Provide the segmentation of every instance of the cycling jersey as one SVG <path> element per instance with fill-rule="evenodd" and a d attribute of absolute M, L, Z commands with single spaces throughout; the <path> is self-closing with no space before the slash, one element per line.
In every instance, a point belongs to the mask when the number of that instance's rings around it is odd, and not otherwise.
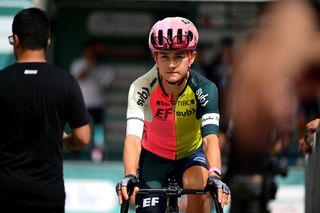
<path fill-rule="evenodd" d="M 217 134 L 219 130 L 218 92 L 215 84 L 196 72 L 191 71 L 187 81 L 187 85 L 176 101 L 173 104 L 171 95 L 166 93 L 159 83 L 159 76 L 155 65 L 150 71 L 133 82 L 130 87 L 128 100 L 127 119 L 127 135 L 132 134 L 142 138 L 142 147 L 149 151 L 164 158 L 175 160 L 180 159 L 196 151 L 198 147 L 202 144 L 202 138 L 210 134 Z"/>

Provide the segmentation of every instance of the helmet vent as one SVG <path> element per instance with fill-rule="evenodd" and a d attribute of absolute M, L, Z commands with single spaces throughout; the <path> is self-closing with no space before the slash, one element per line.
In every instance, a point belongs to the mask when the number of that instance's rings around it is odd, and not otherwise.
<path fill-rule="evenodd" d="M 193 40 L 193 33 L 190 31 L 188 31 L 188 40 L 189 42 Z"/>
<path fill-rule="evenodd" d="M 182 29 L 178 29 L 177 32 L 177 43 L 180 44 L 182 43 Z"/>
<path fill-rule="evenodd" d="M 160 30 L 158 32 L 158 41 L 159 45 L 163 45 L 163 32 L 164 31 Z"/>
<path fill-rule="evenodd" d="M 172 39 L 173 34 L 173 30 L 172 29 L 168 29 L 167 34 L 167 39 L 171 41 Z"/>

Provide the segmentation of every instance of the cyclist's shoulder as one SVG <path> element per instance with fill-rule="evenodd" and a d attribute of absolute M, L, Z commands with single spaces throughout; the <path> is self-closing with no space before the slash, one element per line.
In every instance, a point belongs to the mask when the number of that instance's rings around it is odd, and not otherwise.
<path fill-rule="evenodd" d="M 190 70 L 190 79 L 188 82 L 189 86 L 193 89 L 196 94 L 196 95 L 202 92 L 211 93 L 217 93 L 217 87 L 214 83 L 198 72 Z"/>
<path fill-rule="evenodd" d="M 152 88 L 155 84 L 157 81 L 157 73 L 156 66 L 153 66 L 150 70 L 143 75 L 137 78 L 131 85 L 132 86 L 134 86 L 136 88 L 144 88 L 142 87 Z"/>

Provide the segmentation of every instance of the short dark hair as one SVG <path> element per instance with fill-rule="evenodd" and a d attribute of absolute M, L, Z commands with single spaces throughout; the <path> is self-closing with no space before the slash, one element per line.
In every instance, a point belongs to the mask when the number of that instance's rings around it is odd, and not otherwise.
<path fill-rule="evenodd" d="M 12 26 L 12 32 L 17 35 L 21 43 L 22 48 L 27 49 L 35 50 L 40 49 L 46 49 L 48 44 L 48 40 L 50 36 L 50 26 L 49 19 L 45 11 L 38 8 L 28 8 L 22 10 L 15 15 Z"/>

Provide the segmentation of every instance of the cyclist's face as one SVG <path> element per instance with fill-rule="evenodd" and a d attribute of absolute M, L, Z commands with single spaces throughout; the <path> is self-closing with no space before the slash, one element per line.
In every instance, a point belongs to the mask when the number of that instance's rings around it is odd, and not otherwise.
<path fill-rule="evenodd" d="M 157 59 L 158 67 L 160 75 L 166 80 L 170 82 L 176 82 L 183 78 L 187 74 L 189 67 L 194 61 L 195 57 L 195 53 L 191 53 L 189 58 L 189 56 L 188 51 L 172 50 L 168 51 L 162 51 L 155 53 L 157 55 L 155 55 Z"/>

